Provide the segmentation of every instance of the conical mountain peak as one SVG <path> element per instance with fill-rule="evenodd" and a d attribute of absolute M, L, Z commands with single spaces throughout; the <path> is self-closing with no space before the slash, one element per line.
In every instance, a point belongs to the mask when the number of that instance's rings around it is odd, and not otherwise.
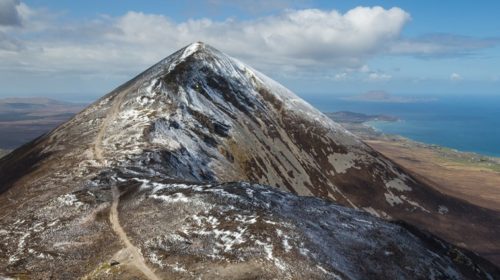
<path fill-rule="evenodd" d="M 205 43 L 201 42 L 195 42 L 186 46 L 180 50 L 178 51 L 182 53 L 180 57 L 178 58 L 181 60 L 185 59 L 190 56 L 196 53 L 196 52 L 203 51 L 207 53 L 207 54 L 211 52 L 207 51 L 207 47 L 213 49 L 213 48 L 206 45 Z"/>
<path fill-rule="evenodd" d="M 183 48 L 185 54 L 188 55 L 197 51 L 201 51 L 209 49 L 213 49 L 216 50 L 213 47 L 201 41 L 196 41 L 198 42 L 194 42 L 188 45 Z"/>
<path fill-rule="evenodd" d="M 389 228 L 355 212 L 344 212 L 339 220 L 323 220 L 334 210 L 323 206 L 328 202 L 308 198 L 292 199 L 290 193 L 321 198 L 354 208 L 363 209 L 380 218 L 403 219 L 413 225 L 420 226 L 456 244 L 460 243 L 487 256 L 499 253 L 484 245 L 484 240 L 498 245 L 499 215 L 437 192 L 369 147 L 283 86 L 248 66 L 204 43 L 198 42 L 182 48 L 102 98 L 50 133 L 15 151 L 0 161 L 0 203 L 6 212 L 0 227 L 27 234 L 31 240 L 1 241 L 7 253 L 0 256 L 0 272 L 5 262 L 14 267 L 14 271 L 23 271 L 27 268 L 37 271 L 53 266 L 51 262 L 34 258 L 28 249 L 52 252 L 43 244 L 66 244 L 82 238 L 80 228 L 84 228 L 89 240 L 60 251 L 61 269 L 72 268 L 78 276 L 89 275 L 93 271 L 80 271 L 97 251 L 105 247 L 107 251 L 98 258 L 102 260 L 119 255 L 112 251 L 125 244 L 136 244 L 141 249 L 127 248 L 139 259 L 142 251 L 147 264 L 156 266 L 145 271 L 164 271 L 172 265 L 168 257 L 182 251 L 172 259 L 186 264 L 186 271 L 198 271 L 192 260 L 203 260 L 203 266 L 240 263 L 243 252 L 258 264 L 269 263 L 272 268 L 263 270 L 284 272 L 304 264 L 302 256 L 323 267 L 312 274 L 277 275 L 281 278 L 332 278 L 326 269 L 354 278 L 368 278 L 357 267 L 367 262 L 366 252 L 393 250 L 385 257 L 390 261 L 371 266 L 366 273 L 377 272 L 376 277 L 392 270 L 387 278 L 409 278 L 407 270 L 400 266 L 401 252 L 412 252 L 416 248 L 434 248 L 437 241 L 421 233 L 418 243 L 400 226 L 386 232 L 377 229 Z M 444 247 L 442 264 L 430 266 L 437 258 L 426 250 L 418 251 L 421 257 L 413 263 L 402 261 L 418 270 L 419 276 L 438 275 L 449 276 L 442 268 L 464 269 L 464 263 L 474 263 L 476 258 L 466 259 L 460 254 L 460 264 L 448 257 L 452 247 Z M 132 241 L 115 240 L 117 225 L 121 220 L 127 231 L 134 231 Z M 290 192 L 266 191 L 265 187 L 247 184 L 243 181 L 275 187 Z M 300 232 L 291 231 L 287 226 L 296 219 L 299 226 Z M 330 238 L 335 228 L 350 229 L 334 238 Z M 119 220 L 118 210 L 134 218 Z M 293 250 L 282 244 L 289 237 Z M 473 237 L 458 234 L 465 231 L 473 233 Z M 372 234 L 383 240 L 374 244 Z M 262 274 L 255 278 L 277 278 Z M 280 217 L 277 221 L 261 215 Z M 10 258 L 24 260 L 10 263 Z M 350 249 L 337 248 L 336 243 Z M 106 236 L 96 241 L 94 236 Z M 104 267 L 96 262 L 92 267 Z M 276 234 L 278 224 L 282 233 Z M 22 251 L 19 244 L 27 244 Z M 343 238 L 355 234 L 356 238 Z M 65 221 L 59 225 L 53 221 Z M 102 218 L 108 212 L 110 217 Z"/>

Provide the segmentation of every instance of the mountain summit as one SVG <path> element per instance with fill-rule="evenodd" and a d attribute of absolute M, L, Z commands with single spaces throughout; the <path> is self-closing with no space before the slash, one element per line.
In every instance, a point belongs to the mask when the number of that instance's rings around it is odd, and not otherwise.
<path fill-rule="evenodd" d="M 0 208 L 2 212 L 0 239 L 0 270 L 10 274 L 43 271 L 47 277 L 54 273 L 72 278 L 77 277 L 102 278 L 145 277 L 149 279 L 172 278 L 196 278 L 203 274 L 208 279 L 221 278 L 365 278 L 370 275 L 389 278 L 426 276 L 480 278 L 500 273 L 495 267 L 482 259 L 415 228 L 423 228 L 454 244 L 470 249 L 498 261 L 499 242 L 496 237 L 500 224 L 498 214 L 440 194 L 370 148 L 350 133 L 282 86 L 259 72 L 203 43 L 194 43 L 176 52 L 102 98 L 53 131 L 22 147 L 0 160 Z M 368 212 L 377 217 L 403 220 L 410 225 L 388 223 L 360 211 L 344 208 L 331 202 Z"/>

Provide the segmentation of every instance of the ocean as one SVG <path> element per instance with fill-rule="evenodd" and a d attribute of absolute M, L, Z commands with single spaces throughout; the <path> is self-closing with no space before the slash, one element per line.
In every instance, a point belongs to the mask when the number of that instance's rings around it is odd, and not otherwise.
<path fill-rule="evenodd" d="M 304 94 L 300 96 L 323 112 L 348 111 L 369 114 L 383 114 L 397 117 L 402 121 L 394 122 L 369 122 L 375 128 L 387 134 L 397 134 L 421 142 L 443 146 L 463 151 L 473 152 L 490 156 L 500 157 L 500 95 L 450 95 L 432 96 L 435 100 L 429 101 L 401 103 L 393 102 L 378 102 L 346 100 L 338 97 L 325 95 L 310 95 Z M 423 96 L 424 99 L 431 96 Z"/>

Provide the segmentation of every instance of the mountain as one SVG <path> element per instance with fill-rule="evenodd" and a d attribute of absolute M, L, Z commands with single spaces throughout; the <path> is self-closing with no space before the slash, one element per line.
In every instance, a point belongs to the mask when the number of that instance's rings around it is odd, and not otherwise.
<path fill-rule="evenodd" d="M 0 121 L 15 120 L 23 120 L 32 119 L 36 117 L 50 116 L 60 114 L 73 114 L 82 110 L 85 106 L 84 104 L 67 102 L 46 98 L 36 97 L 38 98 L 6 98 L 0 99 Z M 11 119 L 6 119 L 10 113 Z"/>
<path fill-rule="evenodd" d="M 365 144 L 353 135 L 286 89 L 257 71 L 205 44 L 194 43 L 173 54 L 102 98 L 51 132 L 21 147 L 0 160 L 0 224 L 3 229 L 0 236 L 0 270 L 10 274 L 36 271 L 68 278 L 87 276 L 91 278 L 123 277 L 122 273 L 130 276 L 195 278 L 200 275 L 211 275 L 206 279 L 235 275 L 237 279 L 262 278 L 365 278 L 371 275 L 397 277 L 434 275 L 438 278 L 484 278 L 487 274 L 500 275 L 497 268 L 480 258 L 417 229 L 423 228 L 449 242 L 479 253 L 493 261 L 498 260 L 500 219 L 497 212 L 486 210 L 444 195 L 427 186 Z M 408 226 L 391 224 L 325 200 L 369 212 L 374 216 L 392 220 L 404 220 Z"/>

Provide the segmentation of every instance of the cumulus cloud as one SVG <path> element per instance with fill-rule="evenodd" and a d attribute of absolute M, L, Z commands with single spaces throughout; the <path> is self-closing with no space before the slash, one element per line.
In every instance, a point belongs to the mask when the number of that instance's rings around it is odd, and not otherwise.
<path fill-rule="evenodd" d="M 362 73 L 367 73 L 371 71 L 368 65 L 364 65 L 357 70 Z"/>
<path fill-rule="evenodd" d="M 367 80 L 367 81 L 376 82 L 387 81 L 393 78 L 392 77 L 392 76 L 388 74 L 384 73 L 372 72 L 368 75 Z"/>
<path fill-rule="evenodd" d="M 120 31 L 107 37 L 113 40 L 135 45 L 140 44 L 145 45 L 152 51 L 151 47 L 160 44 L 174 48 L 180 47 L 190 42 L 201 40 L 214 45 L 222 50 L 234 55 L 257 60 L 261 63 L 282 64 L 304 66 L 320 63 L 335 63 L 341 66 L 348 65 L 358 65 L 365 57 L 377 52 L 385 42 L 398 36 L 402 28 L 409 18 L 409 14 L 398 8 L 386 10 L 379 7 L 369 8 L 359 7 L 342 14 L 336 11 L 324 11 L 312 9 L 295 11 L 290 11 L 278 16 L 272 16 L 250 21 L 227 20 L 218 22 L 207 19 L 191 20 L 178 24 L 174 23 L 164 16 L 130 12 L 116 20 L 115 27 Z"/>
<path fill-rule="evenodd" d="M 469 55 L 478 50 L 495 46 L 500 44 L 500 38 L 477 38 L 469 36 L 464 36 L 452 34 L 437 33 L 435 34 L 429 34 L 410 39 L 403 39 L 393 43 L 390 48 L 390 52 L 394 54 L 411 55 L 423 58 L 434 58 L 456 56 Z"/>
<path fill-rule="evenodd" d="M 349 77 L 348 73 L 344 72 L 340 73 L 338 73 L 334 75 L 334 80 L 337 81 L 346 81 Z"/>
<path fill-rule="evenodd" d="M 278 15 L 269 16 L 245 21 L 233 19 L 219 21 L 208 19 L 192 19 L 178 23 L 162 15 L 129 12 L 119 17 L 103 16 L 90 22 L 55 27 L 55 24 L 43 30 L 36 30 L 37 40 L 23 42 L 27 47 L 20 54 L 0 57 L 10 62 L 12 67 L 21 67 L 27 70 L 31 64 L 34 70 L 57 70 L 78 69 L 85 71 L 113 71 L 127 66 L 139 69 L 151 64 L 181 47 L 194 41 L 203 41 L 264 70 L 295 71 L 313 68 L 320 70 L 325 68 L 362 67 L 366 59 L 384 49 L 386 43 L 397 38 L 411 15 L 399 8 L 386 9 L 379 7 L 357 7 L 343 14 L 335 10 L 327 11 L 314 9 L 290 10 Z M 44 67 L 34 67 L 40 63 Z"/>
<path fill-rule="evenodd" d="M 21 25 L 21 17 L 18 11 L 18 7 L 20 3 L 19 0 L 0 0 L 0 26 L 17 26 Z"/>
<path fill-rule="evenodd" d="M 450 80 L 456 82 L 456 81 L 460 81 L 464 79 L 463 78 L 460 74 L 456 73 L 452 73 L 450 76 Z"/>
<path fill-rule="evenodd" d="M 495 39 L 480 39 L 440 34 L 409 39 L 401 37 L 402 28 L 411 20 L 409 13 L 397 7 L 387 9 L 380 7 L 356 7 L 344 13 L 334 10 L 298 9 L 249 20 L 195 18 L 177 22 L 164 15 L 131 11 L 119 16 L 102 15 L 85 21 L 59 23 L 57 16 L 47 15 L 42 11 L 32 9 L 22 2 L 11 0 L 0 0 L 0 73 L 16 73 L 51 76 L 105 77 L 114 76 L 123 80 L 151 65 L 179 48 L 196 41 L 203 41 L 273 76 L 317 78 L 322 75 L 327 79 L 338 81 L 355 80 L 374 82 L 392 80 L 392 75 L 379 71 L 373 71 L 366 65 L 370 58 L 379 55 L 442 55 L 446 53 L 459 54 L 494 45 Z M 277 0 L 267 9 L 281 8 L 284 2 Z M 251 2 L 244 0 L 240 4 L 244 6 Z M 219 0 L 213 0 L 214 5 L 220 5 Z"/>
<path fill-rule="evenodd" d="M 205 6 L 208 6 L 209 10 L 214 12 L 223 10 L 228 8 L 242 12 L 252 14 L 259 14 L 269 12 L 278 11 L 295 7 L 301 7 L 305 6 L 310 1 L 304 0 L 234 0 L 230 1 L 224 0 L 209 0 L 204 3 Z M 199 6 L 201 2 L 193 0 L 189 0 L 197 3 L 192 3 Z"/>

